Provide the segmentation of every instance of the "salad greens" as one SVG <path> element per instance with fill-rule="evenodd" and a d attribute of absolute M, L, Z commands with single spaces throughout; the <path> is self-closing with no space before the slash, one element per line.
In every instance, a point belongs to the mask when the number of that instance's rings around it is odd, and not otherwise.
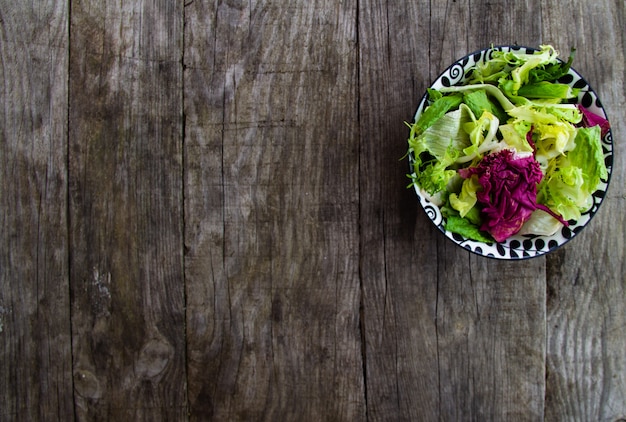
<path fill-rule="evenodd" d="M 494 50 L 490 59 L 478 62 L 466 74 L 465 84 L 428 90 L 428 104 L 415 122 L 409 125 L 408 153 L 414 160 L 411 186 L 415 186 L 441 209 L 446 230 L 483 242 L 501 242 L 515 234 L 552 235 L 571 220 L 576 220 L 593 205 L 592 194 L 602 179 L 607 180 L 608 174 L 602 150 L 601 139 L 609 129 L 608 121 L 575 103 L 579 90 L 557 81 L 569 72 L 573 57 L 574 49 L 566 62 L 558 60 L 558 54 L 552 46 L 546 45 L 533 53 Z"/>

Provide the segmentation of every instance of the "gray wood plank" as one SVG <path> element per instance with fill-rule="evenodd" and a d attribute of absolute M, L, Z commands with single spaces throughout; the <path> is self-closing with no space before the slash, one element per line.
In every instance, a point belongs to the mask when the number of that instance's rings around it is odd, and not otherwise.
<path fill-rule="evenodd" d="M 189 394 L 192 420 L 362 420 L 364 416 L 362 363 L 360 357 L 358 251 L 358 155 L 355 2 L 230 2 L 195 2 L 186 7 L 185 86 L 185 205 L 186 271 L 188 306 Z"/>
<path fill-rule="evenodd" d="M 519 8 L 539 12 L 539 1 L 508 7 L 482 3 L 469 5 L 462 2 L 381 2 L 360 1 L 360 117 L 362 182 L 361 187 L 361 224 L 364 346 L 366 352 L 368 417 L 374 420 L 536 420 L 543 416 L 545 334 L 545 259 L 516 263 L 504 263 L 475 256 L 454 245 L 437 232 L 421 210 L 413 192 L 404 190 L 408 163 L 397 160 L 405 154 L 408 131 L 401 122 L 410 120 L 427 85 L 455 59 L 492 43 L 511 43 L 510 34 L 516 34 L 515 42 L 538 44 L 540 25 L 530 19 L 518 21 Z M 493 22 L 507 22 L 507 29 Z"/>
<path fill-rule="evenodd" d="M 542 420 L 544 411 L 545 305 L 545 259 L 522 262 L 503 262 L 471 257 L 469 265 L 458 264 L 459 257 L 446 249 L 440 251 L 441 260 L 439 271 L 437 317 L 439 388 L 441 397 L 440 416 L 443 420 Z"/>
<path fill-rule="evenodd" d="M 53 2 L 3 2 L 0 6 L 0 286 L 0 420 L 71 420 L 73 416 L 72 388 L 67 218 L 67 104 L 68 26 L 67 1 Z"/>
<path fill-rule="evenodd" d="M 74 384 L 77 416 L 80 420 L 159 420 L 182 419 L 186 414 L 184 288 L 182 244 L 182 3 L 163 1 L 149 2 L 138 0 L 121 2 L 80 1 L 71 3 L 70 116 L 70 179 L 72 334 Z"/>
<path fill-rule="evenodd" d="M 421 2 L 383 2 L 359 1 L 360 133 L 360 197 L 362 316 L 368 420 L 432 420 L 437 417 L 439 405 L 437 358 L 436 306 L 437 302 L 437 260 L 432 248 L 438 241 L 437 233 L 416 206 L 415 194 L 406 188 L 408 163 L 399 159 L 406 153 L 406 128 L 402 121 L 409 121 L 429 77 L 428 44 L 421 41 L 428 38 L 428 4 Z"/>
<path fill-rule="evenodd" d="M 548 272 L 546 418 L 552 420 L 585 420 L 612 421 L 626 419 L 626 310 L 624 305 L 626 301 L 625 202 L 626 145 L 623 138 L 626 133 L 624 99 L 626 95 L 625 77 L 626 31 L 624 24 L 624 1 L 605 1 L 593 2 L 574 1 L 562 2 L 549 1 L 545 3 L 545 38 L 552 40 L 565 53 L 573 46 L 577 49 L 573 66 L 584 76 L 600 97 L 612 124 L 614 151 L 613 172 L 609 189 L 598 213 L 584 231 L 547 260 Z"/>

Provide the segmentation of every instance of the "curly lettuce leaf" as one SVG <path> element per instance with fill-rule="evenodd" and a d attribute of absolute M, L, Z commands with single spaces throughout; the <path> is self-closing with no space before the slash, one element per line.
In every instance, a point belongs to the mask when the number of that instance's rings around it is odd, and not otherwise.
<path fill-rule="evenodd" d="M 444 162 L 433 162 L 429 163 L 413 177 L 413 182 L 419 186 L 431 195 L 433 195 L 445 189 L 449 181 L 456 175 L 456 171 L 448 169 Z"/>
<path fill-rule="evenodd" d="M 508 110 L 508 114 L 520 121 L 524 121 L 532 124 L 539 123 L 553 123 L 559 121 L 563 121 L 575 124 L 581 122 L 583 115 L 575 105 L 571 104 L 544 104 L 527 102 L 527 103 Z"/>
<path fill-rule="evenodd" d="M 584 182 L 582 188 L 591 195 L 596 190 L 600 180 L 608 178 L 608 171 L 605 164 L 601 141 L 601 130 L 600 126 L 594 126 L 589 128 L 579 128 L 575 139 L 576 147 L 567 155 L 567 159 L 572 165 L 582 169 Z"/>
<path fill-rule="evenodd" d="M 531 126 L 527 125 L 505 124 L 507 125 L 500 125 L 499 129 L 503 142 L 513 148 L 519 153 L 533 153 L 534 151 L 533 146 L 529 143 L 527 135 Z"/>
<path fill-rule="evenodd" d="M 552 46 L 543 44 L 538 52 L 524 53 L 514 50 L 506 52 L 498 50 L 493 52 L 490 59 L 483 62 L 477 63 L 469 79 L 468 83 L 496 83 L 506 78 L 510 78 L 511 72 L 514 68 L 527 64 L 528 67 L 519 72 L 518 79 L 534 83 L 545 81 L 553 82 L 568 73 L 574 56 L 574 49 L 571 50 L 569 58 L 567 62 L 563 62 L 557 59 L 558 54 Z"/>
<path fill-rule="evenodd" d="M 549 161 L 554 158 L 564 154 L 576 147 L 575 146 L 576 129 L 568 123 L 556 122 L 552 124 L 537 124 L 534 128 L 535 137 L 534 138 L 536 149 L 536 159 L 542 164 L 542 168 L 545 169 Z"/>
<path fill-rule="evenodd" d="M 559 157 L 551 163 L 545 178 L 539 186 L 538 198 L 540 202 L 559 214 L 566 220 L 578 220 L 583 212 L 587 211 L 593 205 L 592 194 L 596 189 L 601 180 L 608 178 L 608 172 L 604 160 L 600 138 L 601 130 L 599 126 L 595 126 L 588 128 L 578 128 L 575 140 L 575 147 L 565 155 Z"/>
<path fill-rule="evenodd" d="M 446 113 L 433 123 L 418 136 L 414 125 L 411 130 L 409 141 L 409 151 L 413 153 L 415 158 L 414 165 L 415 174 L 412 178 L 412 182 L 431 195 L 443 190 L 456 174 L 456 170 L 450 168 L 457 160 L 461 154 L 461 150 L 470 145 L 469 136 L 462 127 L 468 122 L 472 122 L 473 116 L 467 106 L 462 105 L 457 109 Z"/>
<path fill-rule="evenodd" d="M 578 220 L 583 212 L 591 206 L 591 197 L 583 191 L 582 186 L 584 181 L 581 169 L 572 165 L 568 166 L 558 165 L 550 172 L 546 176 L 544 183 L 540 184 L 538 191 L 538 201 L 560 215 L 566 220 Z"/>
<path fill-rule="evenodd" d="M 529 81 L 532 83 L 536 83 L 545 81 L 549 82 L 553 82 L 566 75 L 569 71 L 575 55 L 575 48 L 571 48 L 567 62 L 558 61 L 555 63 L 541 66 L 531 70 L 529 73 Z"/>
<path fill-rule="evenodd" d="M 461 217 L 466 217 L 470 213 L 469 218 L 474 217 L 474 214 L 470 214 L 477 202 L 477 193 L 481 186 L 476 176 L 469 177 L 463 181 L 461 190 L 459 194 L 453 193 L 450 194 L 448 199 L 451 207 L 457 211 Z M 479 220 L 474 219 L 473 223 L 478 224 Z"/>
<path fill-rule="evenodd" d="M 478 120 L 466 123 L 464 126 L 465 131 L 469 133 L 469 139 L 472 144 L 463 150 L 463 154 L 457 160 L 458 163 L 467 163 L 474 160 L 482 158 L 486 154 L 508 147 L 498 139 L 497 136 L 499 125 L 499 121 L 497 117 L 490 112 L 484 111 Z"/>
<path fill-rule="evenodd" d="M 501 89 L 511 96 L 519 96 L 519 89 L 530 81 L 532 71 L 538 68 L 544 68 L 549 65 L 554 65 L 559 63 L 558 58 L 558 53 L 551 45 L 541 45 L 539 51 L 532 53 L 522 53 L 510 51 L 501 55 L 511 64 L 517 65 L 507 76 L 500 79 L 499 84 Z M 499 56 L 494 53 L 494 56 Z"/>
<path fill-rule="evenodd" d="M 582 115 L 575 106 L 571 105 L 543 106 L 529 105 L 523 105 L 511 110 L 510 114 L 515 118 L 511 123 L 518 133 L 528 129 L 528 125 L 532 127 L 531 138 L 534 143 L 536 159 L 540 164 L 543 171 L 545 172 L 551 160 L 572 150 L 575 146 L 576 129 L 571 122 L 578 122 L 582 119 Z"/>
<path fill-rule="evenodd" d="M 457 170 L 448 168 L 454 163 L 460 152 L 449 146 L 443 157 L 439 160 L 433 157 L 424 162 L 415 160 L 414 165 L 414 174 L 410 176 L 412 180 L 412 184 L 417 185 L 430 195 L 434 195 L 439 192 L 444 190 L 453 178 L 457 175 Z"/>

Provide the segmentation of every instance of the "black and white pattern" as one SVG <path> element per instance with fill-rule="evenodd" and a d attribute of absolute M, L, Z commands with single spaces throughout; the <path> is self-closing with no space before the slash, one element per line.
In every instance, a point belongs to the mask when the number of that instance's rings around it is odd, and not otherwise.
<path fill-rule="evenodd" d="M 416 191 L 421 205 L 432 222 L 452 241 L 470 251 L 479 255 L 498 259 L 511 260 L 524 259 L 541 256 L 558 248 L 576 236 L 589 222 L 598 210 L 606 194 L 611 176 L 613 160 L 613 147 L 612 134 L 610 129 L 602 140 L 603 150 L 608 173 L 608 180 L 602 180 L 597 189 L 593 194 L 593 205 L 587 212 L 583 213 L 580 219 L 576 221 L 569 221 L 569 227 L 564 227 L 558 232 L 552 236 L 532 235 L 515 235 L 501 243 L 483 243 L 468 239 L 460 235 L 444 230 L 444 219 L 438 206 L 429 200 L 427 195 L 416 186 Z M 436 79 L 430 87 L 436 89 L 446 86 L 462 85 L 469 75 L 473 66 L 477 63 L 491 58 L 494 51 L 517 51 L 530 53 L 538 50 L 532 48 L 513 46 L 500 46 L 474 52 L 462 58 L 450 66 Z M 558 81 L 580 89 L 577 101 L 592 112 L 605 118 L 607 116 L 597 95 L 583 77 L 571 67 L 569 73 Z M 427 103 L 428 95 L 425 94 L 418 107 L 415 117 L 416 122 Z M 410 171 L 413 172 L 413 157 L 409 154 Z"/>

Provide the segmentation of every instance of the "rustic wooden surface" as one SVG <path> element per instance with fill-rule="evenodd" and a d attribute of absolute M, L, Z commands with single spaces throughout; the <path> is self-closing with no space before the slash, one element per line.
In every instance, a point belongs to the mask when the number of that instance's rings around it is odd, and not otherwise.
<path fill-rule="evenodd" d="M 571 1 L 352 1 L 130 0 L 122 2 L 88 0 L 24 2 L 0 0 L 0 420 L 16 420 L 415 421 L 622 421 L 626 420 L 626 194 L 625 5 L 623 0 Z M 549 256 L 520 262 L 504 262 L 478 257 L 457 247 L 437 233 L 406 186 L 406 127 L 426 86 L 455 58 L 491 44 L 552 45 L 564 52 L 576 46 L 575 67 L 599 93 L 613 126 L 615 157 L 610 190 L 598 214 L 580 236 Z"/>

